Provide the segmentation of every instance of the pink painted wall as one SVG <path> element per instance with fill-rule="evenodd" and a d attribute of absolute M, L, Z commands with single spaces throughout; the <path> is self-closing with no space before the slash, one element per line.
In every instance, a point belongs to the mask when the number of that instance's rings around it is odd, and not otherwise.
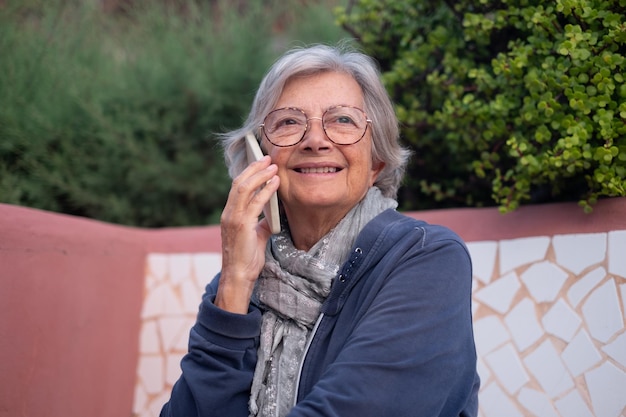
<path fill-rule="evenodd" d="M 219 230 L 215 227 L 150 231 L 117 226 L 85 219 L 0 204 L 0 417 L 24 416 L 73 417 L 127 416 L 131 414 L 137 357 L 141 307 L 143 302 L 145 257 L 148 252 L 159 251 L 219 250 Z"/>
<path fill-rule="evenodd" d="M 0 417 L 29 416 L 72 417 L 131 416 L 138 355 L 138 336 L 141 324 L 140 317 L 143 300 L 146 255 L 153 253 L 220 252 L 219 226 L 151 230 L 135 229 L 25 208 L 0 204 Z M 626 198 L 600 201 L 591 215 L 585 215 L 576 204 L 558 204 L 524 207 L 513 213 L 502 215 L 495 209 L 470 209 L 423 212 L 410 214 L 433 223 L 443 224 L 455 230 L 468 242 L 571 233 L 592 233 L 626 229 Z"/>

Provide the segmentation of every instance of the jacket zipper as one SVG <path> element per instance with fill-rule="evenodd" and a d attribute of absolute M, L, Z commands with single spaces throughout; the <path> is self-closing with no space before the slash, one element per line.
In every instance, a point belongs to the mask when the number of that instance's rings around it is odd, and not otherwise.
<path fill-rule="evenodd" d="M 293 405 L 296 405 L 299 394 L 299 390 L 301 379 L 303 367 L 304 363 L 313 340 L 315 335 L 322 320 L 325 314 L 321 312 L 313 328 L 310 336 L 305 347 L 304 353 L 302 359 L 300 363 L 294 392 L 295 394 L 293 401 Z"/>

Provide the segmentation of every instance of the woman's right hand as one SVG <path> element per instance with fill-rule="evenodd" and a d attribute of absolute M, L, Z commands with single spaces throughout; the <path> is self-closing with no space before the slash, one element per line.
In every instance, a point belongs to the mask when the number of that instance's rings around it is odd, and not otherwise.
<path fill-rule="evenodd" d="M 277 175 L 277 166 L 272 164 L 269 155 L 251 164 L 237 177 L 233 181 L 227 202 L 221 216 L 222 262 L 222 268 L 219 285 L 215 300 L 215 305 L 227 311 L 235 313 L 244 314 L 248 313 L 249 302 L 257 279 L 265 263 L 265 249 L 271 232 L 266 220 L 258 220 L 265 204 L 269 201 L 271 194 L 277 191 L 280 181 Z"/>

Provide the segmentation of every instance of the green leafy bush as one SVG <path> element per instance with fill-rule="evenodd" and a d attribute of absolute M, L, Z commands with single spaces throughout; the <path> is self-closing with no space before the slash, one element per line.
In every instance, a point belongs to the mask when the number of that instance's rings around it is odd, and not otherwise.
<path fill-rule="evenodd" d="M 566 200 L 579 202 L 588 212 L 599 197 L 626 196 L 626 0 L 559 0 L 552 2 L 525 0 L 430 1 L 416 0 L 358 0 L 338 11 L 338 21 L 360 41 L 366 51 L 378 58 L 383 69 L 385 82 L 396 103 L 404 140 L 415 150 L 407 181 L 401 192 L 402 207 L 406 209 L 463 206 L 499 205 L 503 212 L 513 210 L 523 203 Z"/>
<path fill-rule="evenodd" d="M 244 8 L 238 2 L 168 1 L 132 1 L 128 8 L 105 14 L 95 5 L 99 2 L 62 0 L 30 1 L 0 2 L 0 202 L 33 207 L 123 224 L 156 227 L 217 223 L 230 186 L 220 147 L 213 134 L 239 126 L 248 110 L 259 81 L 275 57 L 295 39 L 302 42 L 327 41 L 343 36 L 327 7 L 326 21 L 322 19 L 323 4 L 292 9 L 281 1 L 247 1 Z M 316 21 L 298 25 L 311 14 L 317 17 Z M 277 34 L 277 21 L 283 25 Z M 300 25 L 306 33 L 298 35 Z"/>

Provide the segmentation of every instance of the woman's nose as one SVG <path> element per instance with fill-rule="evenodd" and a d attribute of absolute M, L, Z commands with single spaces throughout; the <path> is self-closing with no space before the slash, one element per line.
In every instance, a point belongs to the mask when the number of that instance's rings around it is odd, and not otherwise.
<path fill-rule="evenodd" d="M 323 148 L 327 148 L 331 142 L 327 136 L 323 126 L 322 117 L 310 117 L 307 121 L 307 127 L 304 138 L 303 142 L 306 142 L 306 147 Z"/>

